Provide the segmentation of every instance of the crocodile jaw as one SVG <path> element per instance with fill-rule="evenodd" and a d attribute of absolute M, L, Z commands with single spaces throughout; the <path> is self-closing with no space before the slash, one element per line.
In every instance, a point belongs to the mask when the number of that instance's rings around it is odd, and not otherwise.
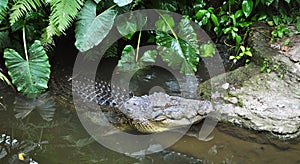
<path fill-rule="evenodd" d="M 140 131 L 147 133 L 160 132 L 176 128 L 179 128 L 193 124 L 205 118 L 208 113 L 212 111 L 212 104 L 208 101 L 204 101 L 188 99 L 183 98 L 175 96 L 170 96 L 166 94 L 162 93 L 155 93 L 148 96 L 137 97 L 133 97 L 124 103 L 124 105 L 119 109 L 127 116 L 133 120 L 132 125 Z"/>

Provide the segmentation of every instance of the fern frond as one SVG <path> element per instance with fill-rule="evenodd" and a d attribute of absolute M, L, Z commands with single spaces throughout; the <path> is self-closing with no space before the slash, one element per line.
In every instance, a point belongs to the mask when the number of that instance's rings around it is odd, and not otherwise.
<path fill-rule="evenodd" d="M 19 19 L 27 13 L 33 10 L 37 10 L 39 6 L 40 7 L 41 7 L 43 3 L 43 0 L 19 0 L 11 7 L 12 13 L 10 15 L 10 22 L 11 26 L 13 24 Z"/>
<path fill-rule="evenodd" d="M 51 13 L 49 19 L 49 25 L 47 28 L 47 34 L 48 38 L 58 34 L 58 30 L 60 32 L 64 32 L 72 23 L 82 6 L 84 2 L 84 0 L 52 0 L 51 2 L 50 0 L 51 9 Z"/>
<path fill-rule="evenodd" d="M 7 14 L 8 8 L 8 0 L 4 0 L 0 1 L 0 24 L 2 20 L 4 20 Z"/>

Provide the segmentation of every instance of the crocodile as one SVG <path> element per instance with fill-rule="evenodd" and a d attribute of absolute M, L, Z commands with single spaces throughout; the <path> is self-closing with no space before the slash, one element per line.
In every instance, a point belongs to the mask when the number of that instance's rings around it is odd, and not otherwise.
<path fill-rule="evenodd" d="M 101 106 L 109 106 L 117 110 L 112 110 L 115 115 L 121 123 L 121 126 L 128 126 L 132 127 L 139 132 L 146 133 L 151 133 L 162 132 L 167 130 L 179 128 L 191 125 L 197 123 L 207 116 L 208 113 L 212 111 L 212 104 L 208 101 L 204 101 L 192 99 L 188 99 L 177 96 L 171 96 L 165 93 L 157 92 L 149 95 L 139 96 L 135 96 L 124 89 L 110 85 L 109 83 L 103 81 L 97 82 L 86 79 L 82 81 L 75 78 L 69 78 L 69 87 L 72 80 L 72 89 L 68 89 L 70 94 L 70 90 L 74 92 L 76 97 L 78 97 L 84 102 L 91 102 Z M 93 121 L 99 121 L 97 118 Z M 105 107 L 100 109 L 106 109 Z"/>

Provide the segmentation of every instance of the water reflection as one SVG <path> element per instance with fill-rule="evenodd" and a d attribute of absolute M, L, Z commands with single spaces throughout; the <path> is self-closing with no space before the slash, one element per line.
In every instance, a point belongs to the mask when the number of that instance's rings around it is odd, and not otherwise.
<path fill-rule="evenodd" d="M 162 152 L 143 156 L 128 156 L 114 152 L 106 148 L 94 141 L 81 125 L 71 104 L 67 105 L 57 100 L 59 98 L 49 92 L 43 95 L 38 99 L 34 100 L 27 100 L 12 92 L 9 88 L 1 89 L 0 96 L 0 101 L 2 105 L 0 112 L 0 163 L 14 163 L 19 160 L 19 154 L 24 152 L 24 159 L 27 163 L 31 162 L 44 163 L 147 163 L 170 163 L 174 164 L 179 163 L 284 163 L 299 163 L 300 159 L 299 155 L 300 151 L 300 146 L 298 140 L 285 142 L 270 138 L 264 134 L 234 127 L 231 125 L 220 124 L 212 133 L 213 139 L 207 142 L 200 141 L 195 137 L 195 132 L 199 132 L 200 125 L 193 126 L 188 135 L 185 136 L 169 149 Z"/>

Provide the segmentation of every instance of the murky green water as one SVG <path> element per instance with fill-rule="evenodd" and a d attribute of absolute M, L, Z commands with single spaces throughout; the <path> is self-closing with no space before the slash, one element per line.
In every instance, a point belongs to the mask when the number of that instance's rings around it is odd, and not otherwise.
<path fill-rule="evenodd" d="M 40 163 L 134 163 L 170 163 L 174 164 L 189 163 L 300 163 L 300 143 L 296 140 L 287 142 L 272 139 L 265 134 L 251 131 L 220 123 L 211 134 L 214 138 L 210 141 L 205 142 L 193 137 L 187 135 L 182 138 L 176 143 L 163 152 L 137 157 L 132 157 L 118 153 L 106 148 L 92 139 L 82 126 L 73 108 L 67 105 L 63 105 L 61 102 L 70 100 L 59 100 L 52 95 L 51 91 L 47 92 L 40 101 L 27 100 L 16 94 L 9 88 L 0 86 L 0 163 L 14 163 L 19 160 L 19 153 L 26 153 L 25 160 Z M 192 127 L 189 133 L 191 136 L 201 127 L 201 123 Z"/>

